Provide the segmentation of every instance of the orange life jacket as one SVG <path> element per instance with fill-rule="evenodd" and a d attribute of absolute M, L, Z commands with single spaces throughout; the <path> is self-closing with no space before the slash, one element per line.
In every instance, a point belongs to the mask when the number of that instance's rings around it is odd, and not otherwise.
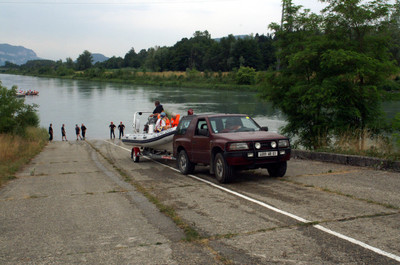
<path fill-rule="evenodd" d="M 171 123 L 169 119 L 168 119 L 166 115 L 164 119 L 165 119 L 166 126 L 169 126 Z"/>
<path fill-rule="evenodd" d="M 179 122 L 180 116 L 178 113 L 175 117 L 176 118 L 171 118 L 171 123 L 172 127 L 174 127 L 178 126 Z"/>

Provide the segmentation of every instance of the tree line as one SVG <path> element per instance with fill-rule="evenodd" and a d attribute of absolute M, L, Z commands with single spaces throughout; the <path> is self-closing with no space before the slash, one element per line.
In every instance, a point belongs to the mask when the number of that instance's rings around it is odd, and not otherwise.
<path fill-rule="evenodd" d="M 133 47 L 127 52 L 123 58 L 114 56 L 103 62 L 98 62 L 93 65 L 93 59 L 91 53 L 86 50 L 74 61 L 68 57 L 65 62 L 60 61 L 40 60 L 28 61 L 26 64 L 19 66 L 6 61 L 5 68 L 18 68 L 26 71 L 37 70 L 42 68 L 41 73 L 48 71 L 53 71 L 68 74 L 70 70 L 82 71 L 93 67 L 109 69 L 113 69 L 132 68 L 155 72 L 170 71 L 185 71 L 188 69 L 195 69 L 199 71 L 228 72 L 241 67 L 241 66 L 253 68 L 258 71 L 262 71 L 267 69 L 275 63 L 276 59 L 274 43 L 274 38 L 270 35 L 261 35 L 235 36 L 231 35 L 218 39 L 212 39 L 209 31 L 196 31 L 191 38 L 183 38 L 174 45 L 170 47 L 153 47 L 146 50 L 142 49 L 137 53 Z"/>

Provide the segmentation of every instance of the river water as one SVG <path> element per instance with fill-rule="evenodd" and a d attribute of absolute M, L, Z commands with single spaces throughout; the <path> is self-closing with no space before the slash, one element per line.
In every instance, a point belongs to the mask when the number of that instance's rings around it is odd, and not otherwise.
<path fill-rule="evenodd" d="M 65 124 L 68 140 L 75 140 L 75 124 L 81 125 L 83 122 L 87 128 L 87 139 L 105 139 L 109 137 L 109 125 L 112 120 L 117 125 L 122 121 L 126 127 L 125 133 L 131 132 L 133 116 L 136 111 L 154 111 L 154 100 L 160 100 L 166 110 L 177 114 L 186 115 L 188 109 L 192 108 L 195 113 L 241 113 L 250 115 L 262 126 L 268 126 L 271 131 L 278 131 L 285 123 L 285 117 L 278 111 L 273 109 L 271 103 L 259 101 L 256 92 L 247 92 L 235 90 L 222 90 L 147 86 L 140 86 L 136 85 L 49 78 L 43 78 L 15 75 L 0 74 L 0 79 L 3 86 L 10 88 L 15 85 L 22 90 L 39 90 L 39 96 L 25 96 L 25 103 L 30 104 L 35 103 L 39 105 L 38 111 L 40 119 L 40 126 L 47 128 L 52 122 L 55 140 L 61 140 L 61 125 Z M 145 120 L 140 120 L 143 125 Z"/>

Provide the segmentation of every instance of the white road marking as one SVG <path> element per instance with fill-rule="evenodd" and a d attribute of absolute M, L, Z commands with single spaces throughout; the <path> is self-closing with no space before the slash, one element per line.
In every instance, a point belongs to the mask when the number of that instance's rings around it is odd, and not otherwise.
<path fill-rule="evenodd" d="M 219 189 L 231 194 L 241 198 L 259 205 L 263 207 L 284 215 L 303 223 L 311 223 L 312 221 L 307 220 L 303 218 L 290 213 L 279 209 L 275 207 L 242 194 L 226 188 L 212 182 L 205 180 L 194 175 L 188 174 L 187 176 L 202 182 Z M 319 230 L 342 239 L 359 246 L 372 251 L 378 254 L 395 260 L 400 262 L 400 256 L 393 254 L 372 246 L 367 244 L 363 242 L 339 233 L 317 224 L 312 226 Z M 159 162 L 145 156 L 142 156 L 147 159 L 151 160 L 156 163 L 173 170 L 177 172 L 181 172 L 177 169 Z M 129 152 L 131 152 L 131 150 L 105 140 L 105 142 L 109 143 Z"/>

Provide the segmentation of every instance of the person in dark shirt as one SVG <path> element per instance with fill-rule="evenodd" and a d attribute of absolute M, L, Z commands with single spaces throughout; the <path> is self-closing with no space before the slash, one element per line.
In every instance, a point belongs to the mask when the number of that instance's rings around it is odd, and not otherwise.
<path fill-rule="evenodd" d="M 80 128 L 76 123 L 75 132 L 76 130 L 76 135 L 77 139 L 75 140 L 80 140 L 78 139 L 79 137 L 81 141 L 82 139 L 82 138 L 80 134 Z"/>
<path fill-rule="evenodd" d="M 82 122 L 81 128 L 83 140 L 84 138 L 85 140 L 86 130 L 87 129 L 83 123 Z"/>
<path fill-rule="evenodd" d="M 159 103 L 161 102 L 157 100 L 156 102 L 155 100 L 155 108 L 153 112 L 153 114 L 159 114 L 163 112 L 164 111 L 163 107 L 164 106 Z"/>
<path fill-rule="evenodd" d="M 115 139 L 115 133 L 114 131 L 116 127 L 115 123 L 114 125 L 112 121 L 110 125 L 109 124 L 110 132 L 110 139 L 114 139 L 113 138 Z"/>
<path fill-rule="evenodd" d="M 50 124 L 49 129 L 49 141 L 51 142 L 53 139 L 53 131 L 52 124 Z"/>
<path fill-rule="evenodd" d="M 155 100 L 155 108 L 152 115 L 149 115 L 153 117 L 156 116 L 157 118 L 158 114 L 159 114 L 164 111 L 163 107 L 164 106 L 159 103 L 161 102 L 157 100 L 156 102 Z"/>
<path fill-rule="evenodd" d="M 64 123 L 61 128 L 62 137 L 62 141 L 64 141 L 64 137 L 67 142 L 65 127 Z"/>
<path fill-rule="evenodd" d="M 119 132 L 119 139 L 121 139 L 121 136 L 124 136 L 124 130 L 125 126 L 122 122 L 122 120 L 118 126 Z"/>
<path fill-rule="evenodd" d="M 163 107 L 164 106 L 160 104 L 160 101 L 156 100 L 155 103 L 155 108 L 154 110 L 152 115 L 151 113 L 150 117 L 154 118 L 150 121 L 153 122 L 155 124 L 158 118 L 159 114 L 160 114 L 164 111 Z"/>

